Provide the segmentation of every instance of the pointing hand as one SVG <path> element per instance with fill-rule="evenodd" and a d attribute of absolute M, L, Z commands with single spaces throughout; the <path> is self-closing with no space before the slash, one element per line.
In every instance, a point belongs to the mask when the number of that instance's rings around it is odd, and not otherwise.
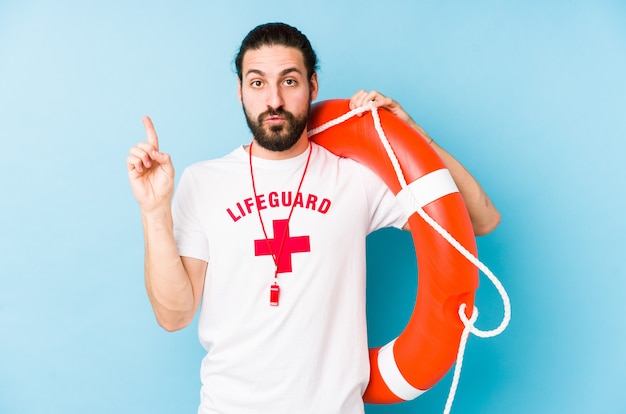
<path fill-rule="evenodd" d="M 147 138 L 147 142 L 140 142 L 130 150 L 127 160 L 128 175 L 132 191 L 142 210 L 147 212 L 162 207 L 169 206 L 174 190 L 174 167 L 168 154 L 160 152 L 158 138 L 151 119 L 145 115 L 143 122 Z"/>

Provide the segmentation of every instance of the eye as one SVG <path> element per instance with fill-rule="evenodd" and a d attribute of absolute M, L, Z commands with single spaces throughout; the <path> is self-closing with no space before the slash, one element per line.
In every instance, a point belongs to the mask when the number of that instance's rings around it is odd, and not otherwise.
<path fill-rule="evenodd" d="M 259 88 L 263 86 L 263 85 L 262 81 L 258 80 L 254 80 L 250 82 L 250 86 L 253 88 Z"/>
<path fill-rule="evenodd" d="M 291 79 L 286 79 L 284 82 L 285 85 L 290 86 L 295 86 L 297 85 L 297 81 L 295 79 L 289 78 Z"/>

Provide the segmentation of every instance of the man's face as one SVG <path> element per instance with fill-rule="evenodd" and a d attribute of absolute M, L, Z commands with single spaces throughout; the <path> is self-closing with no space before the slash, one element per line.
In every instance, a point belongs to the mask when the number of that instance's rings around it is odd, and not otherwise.
<path fill-rule="evenodd" d="M 291 148 L 302 136 L 305 130 L 311 101 L 317 97 L 317 78 L 315 73 L 309 82 L 302 54 L 298 49 L 275 45 L 247 51 L 244 56 L 242 66 L 242 80 L 239 86 L 239 97 L 243 107 L 248 125 L 257 143 L 264 148 L 273 151 L 284 151 Z"/>

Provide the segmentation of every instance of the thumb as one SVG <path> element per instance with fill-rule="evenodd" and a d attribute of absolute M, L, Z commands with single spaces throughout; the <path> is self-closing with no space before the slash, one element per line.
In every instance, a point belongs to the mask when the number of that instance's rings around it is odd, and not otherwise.
<path fill-rule="evenodd" d="M 152 158 L 160 164 L 167 164 L 171 163 L 171 162 L 169 154 L 161 152 L 157 150 L 152 153 Z"/>
<path fill-rule="evenodd" d="M 158 151 L 156 151 L 152 154 L 152 158 L 159 164 L 161 169 L 167 174 L 173 177 L 174 175 L 174 167 L 169 154 Z"/>

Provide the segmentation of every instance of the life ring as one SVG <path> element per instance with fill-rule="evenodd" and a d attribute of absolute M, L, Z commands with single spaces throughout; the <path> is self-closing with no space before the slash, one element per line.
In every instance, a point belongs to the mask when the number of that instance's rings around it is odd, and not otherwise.
<path fill-rule="evenodd" d="M 399 181 L 397 175 L 375 128 L 371 112 L 366 112 L 360 117 L 353 117 L 311 137 L 313 141 L 339 156 L 350 158 L 369 167 L 385 182 L 407 211 L 418 264 L 418 286 L 415 305 L 411 317 L 402 333 L 395 339 L 384 346 L 370 349 L 370 380 L 363 397 L 365 402 L 379 404 L 395 403 L 414 399 L 437 383 L 454 364 L 464 326 L 459 317 L 459 307 L 463 302 L 467 306 L 466 314 L 474 308 L 474 295 L 478 285 L 478 269 L 418 215 Z M 424 211 L 445 229 L 472 254 L 476 256 L 476 242 L 471 223 L 464 202 L 443 162 L 424 138 L 414 129 L 387 110 L 379 109 L 378 113 L 384 134 L 394 151 L 405 178 Z M 344 99 L 317 102 L 312 105 L 308 126 L 310 131 L 349 112 L 349 101 Z"/>

